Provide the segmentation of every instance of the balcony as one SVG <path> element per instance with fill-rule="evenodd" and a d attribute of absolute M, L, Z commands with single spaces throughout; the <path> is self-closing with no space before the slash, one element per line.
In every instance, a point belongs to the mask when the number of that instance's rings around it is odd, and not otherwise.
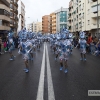
<path fill-rule="evenodd" d="M 14 0 L 10 0 L 10 3 L 13 4 L 14 4 Z"/>
<path fill-rule="evenodd" d="M 96 13 L 97 11 L 97 5 L 92 7 L 91 8 L 91 12 Z M 98 7 L 98 11 L 100 11 L 100 4 Z"/>
<path fill-rule="evenodd" d="M 0 15 L 0 19 L 4 20 L 9 22 L 10 21 L 10 17 L 8 17 L 4 15 Z"/>
<path fill-rule="evenodd" d="M 16 29 L 18 27 L 18 23 L 15 23 L 14 26 Z"/>
<path fill-rule="evenodd" d="M 14 4 L 17 8 L 18 6 L 17 2 L 14 2 Z"/>
<path fill-rule="evenodd" d="M 91 29 L 97 29 L 97 24 L 91 24 Z M 100 25 L 99 23 L 99 27 L 100 29 Z"/>
<path fill-rule="evenodd" d="M 18 9 L 17 11 L 15 8 L 14 13 L 18 14 Z"/>
<path fill-rule="evenodd" d="M 79 3 L 81 3 L 81 0 L 79 0 Z"/>
<path fill-rule="evenodd" d="M 11 19 L 14 19 L 14 16 L 10 16 Z"/>
<path fill-rule="evenodd" d="M 97 18 L 97 13 L 91 13 L 91 17 L 93 18 Z M 100 10 L 98 13 L 98 16 L 100 16 Z"/>
<path fill-rule="evenodd" d="M 10 5 L 10 9 L 13 13 L 14 9 L 14 6 Z"/>
<path fill-rule="evenodd" d="M 9 12 L 10 12 L 10 11 L 9 7 L 6 6 L 2 4 L 0 4 L 0 8 L 4 9 Z"/>
<path fill-rule="evenodd" d="M 81 25 L 80 23 L 79 28 L 82 28 L 82 24 Z"/>
<path fill-rule="evenodd" d="M 70 18 L 69 16 L 68 21 L 71 21 L 71 17 Z"/>
<path fill-rule="evenodd" d="M 8 26 L 0 26 L 0 30 L 10 30 L 10 27 Z"/>
<path fill-rule="evenodd" d="M 96 2 L 98 0 L 91 0 L 92 2 Z"/>
<path fill-rule="evenodd" d="M 18 17 L 15 17 L 15 20 L 18 21 Z"/>
<path fill-rule="evenodd" d="M 1 0 L 5 5 L 9 7 L 10 5 L 8 1 L 6 0 Z"/>
<path fill-rule="evenodd" d="M 91 0 L 91 6 L 93 6 L 97 5 L 97 0 Z M 100 4 L 100 0 L 98 0 L 98 4 Z"/>
<path fill-rule="evenodd" d="M 69 26 L 71 26 L 71 23 L 68 23 Z"/>

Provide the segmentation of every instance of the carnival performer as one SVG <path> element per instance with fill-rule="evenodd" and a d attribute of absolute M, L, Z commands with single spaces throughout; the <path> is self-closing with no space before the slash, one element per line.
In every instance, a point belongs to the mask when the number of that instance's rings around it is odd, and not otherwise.
<path fill-rule="evenodd" d="M 30 52 L 29 53 L 29 60 L 33 60 L 33 33 L 32 32 L 28 32 L 28 38 L 27 42 L 30 47 L 27 47 L 30 49 L 31 48 Z"/>
<path fill-rule="evenodd" d="M 55 56 L 56 54 L 55 59 L 56 61 L 58 57 L 61 50 L 60 41 L 61 38 L 60 35 L 57 34 L 56 39 L 57 37 L 57 41 L 55 43 L 55 48 L 56 46 L 55 52 Z"/>
<path fill-rule="evenodd" d="M 71 52 L 68 44 L 68 40 L 70 35 L 69 36 L 69 31 L 67 29 L 63 32 L 65 33 L 62 33 L 62 37 L 61 46 L 61 50 L 59 60 L 60 58 L 60 71 L 62 71 L 63 67 L 65 67 L 65 71 L 63 72 L 67 73 L 68 71 L 68 67 L 67 60 L 68 62 L 70 52 Z M 71 44 L 70 43 L 70 45 L 71 45 Z"/>
<path fill-rule="evenodd" d="M 24 70 L 27 74 L 29 71 L 29 64 L 28 66 L 29 58 L 29 54 L 32 48 L 32 43 L 29 41 L 27 41 L 28 35 L 27 31 L 25 30 L 27 29 L 23 29 L 20 33 L 19 38 L 20 36 L 21 41 L 20 39 L 20 49 L 21 53 L 23 56 L 24 61 L 26 68 Z"/>
<path fill-rule="evenodd" d="M 82 60 L 86 61 L 86 43 L 87 45 L 85 38 L 85 32 L 80 32 L 80 37 L 79 41 L 80 47 L 80 53 L 81 57 L 80 60 Z"/>
<path fill-rule="evenodd" d="M 61 50 L 59 60 L 60 58 L 60 72 L 63 68 L 64 66 L 65 68 L 65 73 L 69 72 L 68 71 L 68 67 L 67 63 L 69 56 L 69 48 L 68 50 L 64 44 L 61 44 Z"/>
<path fill-rule="evenodd" d="M 12 30 L 11 29 L 8 35 L 8 46 L 9 50 L 8 50 L 10 55 L 10 59 L 8 60 L 14 60 L 15 57 L 12 52 L 13 51 L 15 46 L 14 45 L 13 36 L 14 34 Z"/>
<path fill-rule="evenodd" d="M 70 54 L 72 54 L 73 47 L 72 43 L 73 41 L 73 37 L 72 39 L 73 35 L 74 34 L 70 33 L 69 34 L 67 38 L 67 47 L 70 51 Z"/>

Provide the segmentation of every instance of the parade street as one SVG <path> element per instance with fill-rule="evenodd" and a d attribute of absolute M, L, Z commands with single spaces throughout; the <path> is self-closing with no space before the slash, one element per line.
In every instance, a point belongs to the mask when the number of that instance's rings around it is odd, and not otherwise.
<path fill-rule="evenodd" d="M 51 50 L 50 48 L 50 44 L 47 42 L 45 43 L 43 43 L 40 49 L 40 51 L 37 50 L 34 54 L 34 59 L 33 61 L 29 61 L 29 72 L 27 73 L 25 73 L 23 69 L 25 68 L 25 67 L 22 55 L 20 54 L 18 54 L 18 49 L 14 49 L 13 53 L 16 57 L 14 61 L 10 61 L 9 58 L 9 54 L 8 52 L 2 55 L 0 55 L 0 100 L 100 100 L 100 96 L 96 97 L 90 96 L 88 96 L 88 90 L 100 90 L 100 57 L 89 54 L 86 55 L 87 61 L 80 61 L 80 53 L 78 48 L 74 48 L 72 54 L 73 55 L 70 55 L 68 62 L 68 73 L 65 74 L 64 71 L 64 67 L 62 71 L 58 70 L 60 69 L 59 59 L 58 58 L 55 62 L 55 56 Z"/>

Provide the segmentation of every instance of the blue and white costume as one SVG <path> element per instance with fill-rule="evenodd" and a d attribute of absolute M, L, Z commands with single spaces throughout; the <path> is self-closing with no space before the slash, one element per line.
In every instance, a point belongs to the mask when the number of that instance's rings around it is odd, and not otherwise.
<path fill-rule="evenodd" d="M 14 60 L 15 56 L 12 54 L 12 50 L 13 51 L 15 46 L 14 45 L 13 37 L 14 33 L 12 31 L 11 29 L 8 35 L 8 47 L 9 49 L 8 50 L 11 58 L 8 60 Z"/>
<path fill-rule="evenodd" d="M 81 59 L 79 60 L 85 60 L 86 62 L 86 54 L 85 56 L 86 52 L 86 43 L 87 45 L 85 38 L 85 32 L 80 32 L 80 40 L 79 38 L 80 49 Z"/>
<path fill-rule="evenodd" d="M 80 48 L 80 52 L 83 54 L 87 53 L 86 52 L 86 40 L 85 39 L 81 39 L 79 40 Z"/>

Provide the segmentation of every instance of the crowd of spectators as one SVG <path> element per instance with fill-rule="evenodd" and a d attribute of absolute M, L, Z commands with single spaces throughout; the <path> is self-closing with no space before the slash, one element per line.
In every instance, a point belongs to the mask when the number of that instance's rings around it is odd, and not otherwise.
<path fill-rule="evenodd" d="M 87 43 L 86 46 L 87 53 L 90 53 L 97 56 L 99 55 L 100 57 L 100 39 L 98 39 L 95 35 L 93 38 L 93 35 L 92 37 L 90 33 L 86 38 Z M 76 47 L 76 45 L 79 49 L 79 43 L 78 45 L 79 38 L 75 38 L 73 39 L 74 47 Z"/>
<path fill-rule="evenodd" d="M 87 45 L 86 46 L 87 53 L 90 53 L 97 56 L 99 55 L 100 56 L 100 39 L 99 39 L 95 36 L 93 37 L 91 36 L 91 34 L 90 35 L 88 35 L 88 37 L 86 37 Z M 5 38 L 0 37 L 0 54 L 4 54 L 5 52 L 8 52 L 8 49 L 9 49 L 9 41 L 8 41 L 8 38 L 6 37 Z M 77 46 L 79 48 L 79 44 L 78 44 L 79 38 L 75 38 L 73 39 L 73 43 L 75 48 Z M 15 37 L 13 37 L 14 45 L 15 45 L 15 48 L 18 48 L 18 36 Z M 77 45 L 78 45 L 78 46 Z"/>
<path fill-rule="evenodd" d="M 9 42 L 7 37 L 0 37 L 0 54 L 5 54 L 3 53 L 8 52 L 9 46 Z M 14 42 L 15 48 L 18 48 L 18 36 L 14 37 L 13 36 L 13 40 Z"/>

